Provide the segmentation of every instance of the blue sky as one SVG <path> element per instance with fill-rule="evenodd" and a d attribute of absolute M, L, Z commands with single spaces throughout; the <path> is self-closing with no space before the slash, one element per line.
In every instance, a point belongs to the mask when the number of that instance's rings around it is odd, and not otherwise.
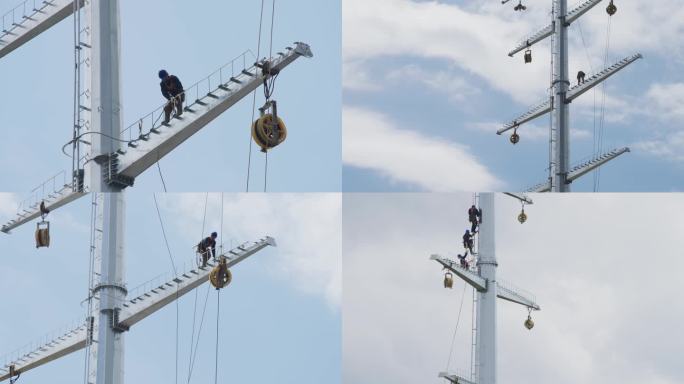
<path fill-rule="evenodd" d="M 265 383 L 269 382 L 300 383 L 340 382 L 341 368 L 341 198 L 339 194 L 247 194 L 238 195 L 224 194 L 223 237 L 227 246 L 269 235 L 275 237 L 279 247 L 264 249 L 233 268 L 233 283 L 221 292 L 220 367 L 219 380 L 247 383 Z M 50 214 L 52 244 L 49 248 L 35 249 L 33 239 L 34 223 L 18 228 L 13 234 L 0 236 L 0 298 L 5 304 L 0 321 L 0 356 L 84 317 L 85 308 L 79 304 L 87 295 L 89 221 L 91 200 L 88 196 Z M 135 326 L 126 335 L 125 369 L 127 382 L 175 383 L 175 342 L 176 308 L 171 304 Z M 130 289 L 155 277 L 172 272 L 151 193 L 134 193 L 126 197 L 126 280 Z M 201 236 L 205 194 L 157 194 L 174 261 L 179 270 L 193 262 L 193 247 Z M 196 290 L 200 310 L 209 291 L 209 298 L 192 382 L 213 382 L 216 315 L 216 293 L 205 284 Z M 84 355 L 81 351 L 22 375 L 22 382 L 74 383 L 82 380 Z M 193 308 L 195 294 L 191 292 L 180 299 L 180 345 L 179 372 L 180 382 L 186 382 Z M 213 230 L 221 233 L 221 194 L 208 194 L 207 233 Z M 13 213 L 17 195 L 0 194 L 0 215 L 4 221 Z M 201 312 L 198 308 L 198 325 Z"/>
<path fill-rule="evenodd" d="M 369 4 L 360 0 L 346 0 L 343 4 L 343 24 L 355 26 L 343 29 L 344 148 L 343 187 L 344 191 L 442 191 L 465 190 L 521 190 L 546 179 L 548 163 L 548 115 L 524 125 L 518 130 L 522 140 L 515 146 L 509 144 L 508 135 L 496 136 L 496 130 L 546 97 L 550 67 L 549 40 L 533 48 L 533 63 L 526 65 L 520 55 L 510 58 L 506 55 L 517 42 L 549 23 L 550 1 L 527 0 L 528 11 L 516 14 L 512 9 L 515 2 L 502 6 L 499 1 L 467 0 L 454 1 L 379 0 Z M 684 187 L 684 150 L 684 109 L 684 79 L 680 70 L 684 57 L 681 42 L 684 37 L 683 11 L 677 0 L 665 0 L 656 7 L 637 0 L 616 1 L 618 11 L 611 21 L 609 64 L 637 52 L 646 56 L 606 81 L 603 144 L 604 151 L 628 145 L 633 151 L 602 167 L 597 191 L 681 191 Z M 570 74 L 572 79 L 580 68 L 591 74 L 603 67 L 608 19 L 604 1 L 570 27 Z M 601 120 L 602 86 L 596 92 L 598 112 L 594 115 L 594 92 L 588 92 L 571 104 L 571 164 L 586 159 L 594 152 L 594 120 Z M 587 175 L 573 184 L 573 191 L 594 191 L 594 176 Z"/>
<path fill-rule="evenodd" d="M 300 59 L 287 68 L 278 79 L 274 97 L 279 103 L 279 112 L 288 126 L 288 140 L 269 154 L 268 190 L 289 192 L 308 191 L 340 191 L 341 169 L 340 106 L 341 102 L 340 23 L 340 4 L 311 0 L 276 2 L 275 30 L 273 40 L 274 51 L 278 51 L 298 40 L 310 44 L 315 55 L 312 60 Z M 124 126 L 128 126 L 163 103 L 158 84 L 157 71 L 162 68 L 179 77 L 185 85 L 193 84 L 249 48 L 256 54 L 258 35 L 260 2 L 211 0 L 199 2 L 150 0 L 145 1 L 121 0 L 121 8 Z M 61 147 L 71 138 L 73 73 L 73 18 L 70 17 L 0 60 L 0 133 L 3 139 L 0 145 L 0 163 L 13 165 L 0 169 L 0 190 L 26 193 L 56 173 L 71 168 L 70 159 L 62 154 Z M 161 161 L 161 167 L 169 191 L 245 191 L 252 110 L 251 95 L 222 115 Z M 264 191 L 264 155 L 253 147 L 250 191 Z M 159 191 L 163 188 L 156 169 L 150 169 L 136 180 L 135 190 Z M 0 14 L 16 6 L 17 0 L 0 0 Z M 269 33 L 271 3 L 266 1 L 264 36 Z M 262 39 L 262 53 L 268 50 L 267 38 Z M 263 96 L 260 90 L 256 101 L 263 103 Z"/>

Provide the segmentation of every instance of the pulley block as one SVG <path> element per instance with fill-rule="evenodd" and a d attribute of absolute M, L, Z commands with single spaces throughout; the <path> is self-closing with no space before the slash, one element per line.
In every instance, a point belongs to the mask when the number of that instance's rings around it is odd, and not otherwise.
<path fill-rule="evenodd" d="M 523 211 L 518 215 L 518 221 L 522 224 L 526 222 L 527 220 L 527 216 L 523 209 Z"/>
<path fill-rule="evenodd" d="M 218 265 L 211 270 L 209 277 L 211 283 L 216 289 L 220 289 L 228 285 L 232 280 L 232 273 L 228 268 L 226 262 L 226 258 L 222 257 Z"/>
<path fill-rule="evenodd" d="M 524 326 L 529 330 L 531 330 L 534 326 L 534 322 L 529 314 L 528 317 L 524 323 Z"/>
<path fill-rule="evenodd" d="M 252 138 L 261 148 L 262 152 L 264 152 L 275 147 L 284 141 L 287 136 L 287 130 L 285 124 L 281 118 L 277 117 L 277 124 L 274 123 L 274 119 L 272 114 L 265 114 L 257 119 L 252 125 Z"/>
<path fill-rule="evenodd" d="M 521 1 L 519 1 L 519 4 L 514 7 L 514 10 L 517 11 L 524 11 L 528 8 L 526 6 L 522 5 Z"/>
<path fill-rule="evenodd" d="M 524 62 L 527 63 L 531 63 L 532 61 L 532 53 L 531 49 L 527 49 L 524 54 Z"/>
<path fill-rule="evenodd" d="M 510 137 L 510 141 L 513 145 L 517 144 L 520 140 L 520 138 L 519 134 L 516 134 L 518 133 L 514 131 L 514 132 Z"/>
<path fill-rule="evenodd" d="M 450 289 L 453 287 L 453 277 L 451 273 L 449 272 L 448 271 L 445 275 L 444 280 L 444 287 Z"/>
<path fill-rule="evenodd" d="M 611 0 L 609 5 L 607 6 L 606 11 L 609 16 L 613 16 L 617 11 L 617 7 L 614 4 L 612 0 Z"/>
<path fill-rule="evenodd" d="M 49 247 L 50 243 L 50 237 L 49 230 L 50 226 L 48 221 L 42 221 L 37 223 L 37 227 L 35 232 L 36 248 L 45 247 Z"/>

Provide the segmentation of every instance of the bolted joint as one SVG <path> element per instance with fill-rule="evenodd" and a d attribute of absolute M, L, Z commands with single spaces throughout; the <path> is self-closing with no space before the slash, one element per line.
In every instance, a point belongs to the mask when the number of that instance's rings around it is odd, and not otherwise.
<path fill-rule="evenodd" d="M 108 185 L 123 189 L 134 185 L 134 178 L 129 176 L 122 175 L 118 173 L 119 164 L 118 153 L 114 152 L 107 155 L 100 155 L 100 161 L 97 163 L 102 165 L 103 178 Z"/>
<path fill-rule="evenodd" d="M 118 333 L 122 333 L 128 331 L 129 331 L 130 327 L 123 324 L 119 322 L 119 314 L 121 310 L 120 308 L 116 308 L 112 309 L 104 309 L 100 312 L 107 314 L 108 318 L 108 326 L 114 331 Z"/>

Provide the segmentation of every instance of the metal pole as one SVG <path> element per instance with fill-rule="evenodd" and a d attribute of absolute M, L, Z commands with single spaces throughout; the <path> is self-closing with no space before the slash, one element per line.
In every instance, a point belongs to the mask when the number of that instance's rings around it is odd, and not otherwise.
<path fill-rule="evenodd" d="M 497 363 L 496 340 L 496 304 L 497 296 L 496 273 L 497 263 L 495 249 L 495 232 L 494 193 L 482 193 L 479 200 L 482 211 L 482 223 L 479 230 L 479 244 L 478 265 L 481 277 L 487 280 L 487 290 L 479 293 L 477 318 L 478 326 L 477 336 L 478 350 L 478 372 L 477 376 L 479 384 L 495 384 L 497 377 L 496 367 Z"/>
<path fill-rule="evenodd" d="M 567 0 L 554 0 L 553 8 L 554 36 L 553 56 L 554 60 L 554 74 L 552 86 L 553 90 L 553 124 L 552 129 L 556 139 L 554 143 L 553 157 L 551 166 L 552 182 L 552 192 L 570 192 L 570 187 L 567 181 L 569 154 L 569 106 L 566 102 L 566 95 L 570 84 L 568 76 L 568 38 L 565 17 L 567 13 Z"/>
<path fill-rule="evenodd" d="M 86 175 L 90 192 L 103 192 L 102 201 L 102 231 L 101 252 L 100 283 L 94 288 L 99 297 L 99 312 L 94 315 L 97 322 L 97 347 L 96 384 L 123 384 L 123 364 L 124 340 L 123 333 L 117 329 L 118 314 L 126 295 L 124 280 L 124 223 L 125 213 L 124 194 L 120 189 L 109 185 L 105 177 L 107 164 L 106 155 L 115 152 L 121 144 L 116 140 L 120 137 L 121 128 L 120 39 L 119 0 L 91 1 L 93 54 L 92 81 L 92 122 L 94 134 L 92 140 L 95 160 L 88 163 Z"/>

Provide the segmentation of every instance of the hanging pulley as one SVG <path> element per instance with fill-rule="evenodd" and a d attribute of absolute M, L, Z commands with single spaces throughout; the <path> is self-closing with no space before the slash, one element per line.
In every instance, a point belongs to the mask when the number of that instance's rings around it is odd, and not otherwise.
<path fill-rule="evenodd" d="M 45 247 L 49 247 L 50 241 L 50 236 L 49 231 L 50 223 L 44 219 L 50 211 L 46 207 L 44 201 L 41 201 L 39 208 L 41 217 L 41 221 L 37 223 L 36 233 L 35 231 L 36 248 Z"/>
<path fill-rule="evenodd" d="M 452 272 L 446 272 L 445 276 L 444 277 L 444 287 L 450 289 L 453 287 L 453 277 L 451 273 Z"/>
<path fill-rule="evenodd" d="M 523 203 L 521 212 L 518 216 L 518 221 L 522 224 L 526 222 L 527 220 L 527 216 L 524 210 L 524 205 Z"/>
<path fill-rule="evenodd" d="M 609 16 L 613 16 L 617 11 L 617 7 L 614 4 L 613 0 L 611 0 L 609 5 L 607 6 L 606 11 Z"/>
<path fill-rule="evenodd" d="M 513 145 L 517 144 L 520 140 L 520 137 L 518 133 L 517 135 L 517 129 L 514 129 L 514 131 L 512 135 L 511 135 L 509 140 Z"/>
<path fill-rule="evenodd" d="M 525 52 L 524 55 L 524 62 L 527 63 L 531 63 L 532 61 L 532 53 L 531 49 L 528 48 Z"/>
<path fill-rule="evenodd" d="M 521 0 L 519 0 L 519 4 L 514 7 L 514 10 L 517 11 L 524 11 L 528 8 L 526 6 L 522 5 Z"/>
<path fill-rule="evenodd" d="M 528 308 L 528 318 L 525 320 L 524 325 L 528 330 L 531 330 L 534 326 L 534 322 L 531 317 L 531 309 Z"/>
<path fill-rule="evenodd" d="M 229 284 L 232 280 L 232 274 L 227 266 L 227 260 L 225 256 L 221 256 L 219 263 L 216 267 L 214 267 L 210 273 L 209 278 L 211 283 L 217 290 L 222 288 Z"/>
<path fill-rule="evenodd" d="M 261 148 L 261 152 L 266 152 L 270 149 L 274 148 L 285 140 L 287 135 L 287 130 L 283 120 L 278 117 L 276 101 L 274 100 L 270 100 L 265 103 L 263 107 L 259 108 L 260 116 L 252 125 L 252 136 L 254 140 Z"/>

